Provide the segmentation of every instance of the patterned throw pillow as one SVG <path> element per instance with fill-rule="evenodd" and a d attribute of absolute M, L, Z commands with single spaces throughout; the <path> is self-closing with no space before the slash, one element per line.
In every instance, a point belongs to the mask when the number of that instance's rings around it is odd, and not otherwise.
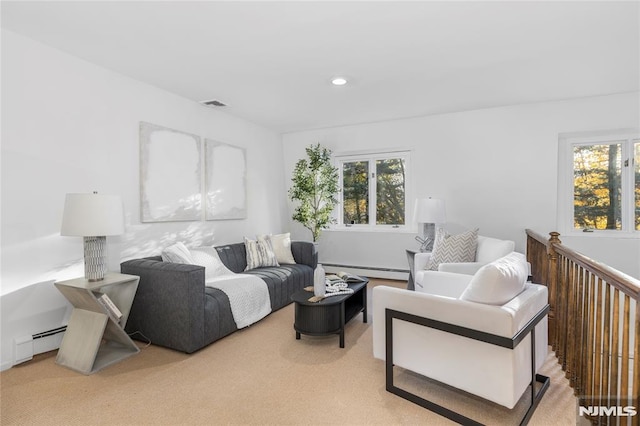
<path fill-rule="evenodd" d="M 291 249 L 291 242 L 290 233 L 283 233 L 285 234 L 267 235 L 258 236 L 259 241 L 265 240 L 269 241 L 274 252 L 276 256 L 277 262 L 280 264 L 297 264 L 293 256 Z"/>
<path fill-rule="evenodd" d="M 476 254 L 478 229 L 465 232 L 457 235 L 451 236 L 444 229 L 439 228 L 436 233 L 433 251 L 426 269 L 431 270 L 438 270 L 439 264 L 444 263 L 474 262 Z"/>
<path fill-rule="evenodd" d="M 192 264 L 194 263 L 188 248 L 181 242 L 178 242 L 164 249 L 161 254 L 162 260 L 165 262 L 175 263 Z"/>
<path fill-rule="evenodd" d="M 279 266 L 274 252 L 269 241 L 270 240 L 251 240 L 244 237 L 247 259 L 247 266 L 245 271 L 261 267 Z"/>

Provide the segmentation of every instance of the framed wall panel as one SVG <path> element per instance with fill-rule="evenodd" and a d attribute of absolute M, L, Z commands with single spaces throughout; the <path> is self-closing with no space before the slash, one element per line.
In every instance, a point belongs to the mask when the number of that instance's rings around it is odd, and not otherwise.
<path fill-rule="evenodd" d="M 246 153 L 244 148 L 231 145 L 211 140 L 205 140 L 205 184 L 206 218 L 208 220 L 243 219 L 247 217 L 246 198 Z"/>
<path fill-rule="evenodd" d="M 140 122 L 140 154 L 141 222 L 189 221 L 202 220 L 202 195 L 201 142 L 198 136 L 148 123 Z"/>

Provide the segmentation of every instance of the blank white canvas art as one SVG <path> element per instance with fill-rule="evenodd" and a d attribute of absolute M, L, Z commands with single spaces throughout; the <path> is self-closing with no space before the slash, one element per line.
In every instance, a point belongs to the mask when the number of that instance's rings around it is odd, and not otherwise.
<path fill-rule="evenodd" d="M 242 219 L 246 218 L 246 163 L 245 152 L 243 148 L 211 140 L 205 140 L 205 155 L 206 215 L 206 220 Z"/>
<path fill-rule="evenodd" d="M 200 137 L 148 123 L 140 122 L 141 172 L 141 222 L 186 221 L 201 220 L 202 216 L 201 151 Z"/>

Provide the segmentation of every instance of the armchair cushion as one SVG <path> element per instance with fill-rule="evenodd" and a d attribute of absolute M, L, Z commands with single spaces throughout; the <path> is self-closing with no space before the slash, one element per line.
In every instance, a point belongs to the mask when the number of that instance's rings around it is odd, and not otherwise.
<path fill-rule="evenodd" d="M 502 257 L 514 251 L 515 249 L 515 245 L 514 241 L 508 240 L 502 240 L 494 238 L 482 236 L 479 236 L 478 239 L 476 256 L 475 261 L 483 265 Z"/>
<path fill-rule="evenodd" d="M 460 297 L 460 299 L 480 303 L 495 305 L 502 305 L 510 300 L 523 291 L 528 275 L 528 267 L 525 255 L 515 252 L 510 253 L 510 254 L 485 265 L 478 270 L 469 283 L 467 287 Z"/>
<path fill-rule="evenodd" d="M 473 262 L 476 257 L 476 253 L 478 234 L 478 229 L 467 231 L 457 235 L 449 235 L 443 228 L 439 228 L 436 233 L 433 251 L 428 264 L 427 269 L 436 271 L 441 263 L 462 262 Z"/>

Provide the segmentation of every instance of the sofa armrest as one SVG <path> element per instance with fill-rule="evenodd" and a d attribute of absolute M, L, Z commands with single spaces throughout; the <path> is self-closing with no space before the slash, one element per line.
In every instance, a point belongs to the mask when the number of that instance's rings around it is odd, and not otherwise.
<path fill-rule="evenodd" d="M 299 264 L 304 264 L 310 266 L 314 270 L 316 269 L 318 261 L 318 254 L 316 250 L 315 246 L 312 242 L 304 241 L 291 241 L 291 250 L 295 260 Z"/>
<path fill-rule="evenodd" d="M 135 259 L 121 263 L 121 273 L 140 276 L 140 281 L 126 327 L 128 333 L 140 332 L 153 343 L 188 353 L 193 352 L 205 345 L 204 327 L 205 305 L 205 268 L 201 266 L 165 262 L 148 259 Z"/>
<path fill-rule="evenodd" d="M 414 255 L 414 269 L 413 273 L 414 275 L 414 279 L 417 275 L 417 272 L 426 269 L 430 258 L 431 258 L 431 252 L 419 252 Z"/>
<path fill-rule="evenodd" d="M 442 263 L 438 266 L 438 270 L 442 272 L 446 272 L 462 274 L 473 275 L 485 264 L 477 262 L 458 262 L 456 263 Z"/>

